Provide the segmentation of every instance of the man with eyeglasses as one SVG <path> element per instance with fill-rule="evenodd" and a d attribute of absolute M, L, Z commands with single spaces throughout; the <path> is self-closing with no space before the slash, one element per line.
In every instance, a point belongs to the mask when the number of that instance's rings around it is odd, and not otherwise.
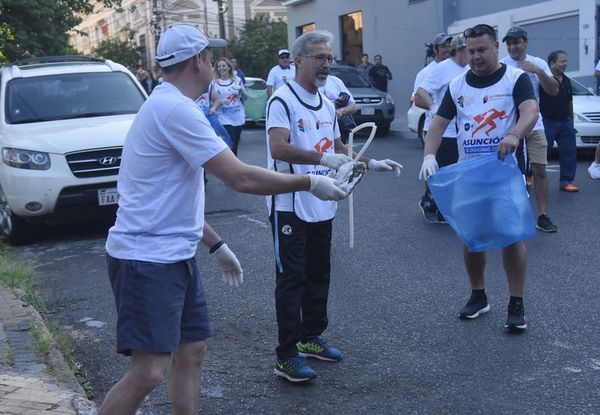
<path fill-rule="evenodd" d="M 416 106 L 427 110 L 423 128 L 423 137 L 426 139 L 427 130 L 435 112 L 430 111 L 430 101 L 417 94 L 418 89 L 422 86 L 423 82 L 436 67 L 440 63 L 446 60 L 449 56 L 452 38 L 445 33 L 438 33 L 434 38 L 431 45 L 434 53 L 434 58 L 429 64 L 419 71 L 416 76 L 413 91 L 413 98 Z M 419 202 L 419 206 L 425 219 L 431 223 L 445 223 L 435 204 L 428 187 L 426 183 L 424 193 Z"/>
<path fill-rule="evenodd" d="M 498 62 L 499 45 L 495 29 L 487 25 L 480 24 L 464 31 L 468 60 L 471 69 L 451 81 L 436 115 L 431 123 L 425 145 L 423 162 L 420 177 L 425 180 L 439 169 L 434 155 L 441 144 L 443 131 L 456 116 L 458 130 L 457 143 L 459 154 L 459 162 L 497 151 L 500 158 L 512 157 L 519 144 L 536 122 L 539 110 L 531 82 L 522 70 Z M 526 328 L 523 301 L 527 256 L 523 240 L 502 249 L 503 264 L 507 277 L 510 295 L 505 327 L 511 330 L 522 330 Z M 486 252 L 469 252 L 465 247 L 462 252 L 472 290 L 470 298 L 459 314 L 460 319 L 473 319 L 490 310 L 484 287 L 484 273 L 486 262 Z"/>
<path fill-rule="evenodd" d="M 290 80 L 294 78 L 295 74 L 295 67 L 291 63 L 289 50 L 285 49 L 280 49 L 278 52 L 278 64 L 273 67 L 269 72 L 266 83 L 267 85 L 267 96 L 270 98 L 274 91 L 275 91 Z"/>
<path fill-rule="evenodd" d="M 307 382 L 318 375 L 306 362 L 304 357 L 336 362 L 342 359 L 342 353 L 321 337 L 328 325 L 327 307 L 330 279 L 330 262 L 332 223 L 337 207 L 336 203 L 323 203 L 305 192 L 296 192 L 267 198 L 273 235 L 276 270 L 275 300 L 279 343 L 276 349 L 277 358 L 274 373 L 292 382 Z M 319 88 L 326 84 L 333 61 L 332 48 L 333 36 L 329 32 L 317 30 L 306 33 L 295 40 L 292 46 L 296 69 L 296 77 L 276 91 L 268 102 L 266 127 L 267 133 L 268 167 L 273 170 L 304 176 L 325 176 L 350 161 L 347 147 L 341 142 L 334 104 L 319 92 Z M 361 161 L 372 171 L 393 171 L 400 175 L 401 165 L 391 160 L 376 160 L 363 157 Z"/>
<path fill-rule="evenodd" d="M 533 184 L 538 215 L 536 228 L 547 233 L 556 233 L 558 228 L 550 219 L 547 214 L 548 202 L 548 180 L 546 172 L 548 144 L 545 133 L 542 115 L 540 114 L 532 132 L 529 132 L 524 143 L 525 171 L 529 165 L 533 179 Z M 531 80 L 536 98 L 539 104 L 539 91 L 541 87 L 547 95 L 556 96 L 559 91 L 559 83 L 553 76 L 551 70 L 544 59 L 527 54 L 528 40 L 527 32 L 522 27 L 514 26 L 509 29 L 503 39 L 506 45 L 509 55 L 503 58 L 500 62 L 524 70 Z"/>

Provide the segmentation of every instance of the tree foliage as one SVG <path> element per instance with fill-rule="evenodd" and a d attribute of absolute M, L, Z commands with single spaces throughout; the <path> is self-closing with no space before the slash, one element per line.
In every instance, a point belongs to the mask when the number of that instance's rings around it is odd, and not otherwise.
<path fill-rule="evenodd" d="M 68 36 L 67 32 L 81 22 L 79 15 L 92 13 L 95 3 L 102 3 L 108 7 L 119 7 L 122 0 L 95 0 L 94 2 L 86 0 L 0 0 L 0 60 L 10 61 L 26 57 L 63 54 L 67 48 Z"/>
<path fill-rule="evenodd" d="M 277 51 L 282 48 L 287 48 L 288 43 L 287 34 L 287 24 L 280 20 L 273 20 L 266 16 L 259 15 L 254 18 L 247 21 L 238 38 L 233 41 L 230 46 L 230 54 L 235 57 L 238 61 L 239 66 L 247 76 L 251 76 L 260 77 L 266 79 L 269 71 L 277 62 Z"/>
<path fill-rule="evenodd" d="M 105 58 L 121 64 L 125 66 L 131 70 L 135 70 L 139 65 L 141 59 L 141 55 L 136 46 L 127 40 L 121 40 L 117 38 L 103 40 L 97 48 L 93 49 L 92 54 L 96 56 Z"/>

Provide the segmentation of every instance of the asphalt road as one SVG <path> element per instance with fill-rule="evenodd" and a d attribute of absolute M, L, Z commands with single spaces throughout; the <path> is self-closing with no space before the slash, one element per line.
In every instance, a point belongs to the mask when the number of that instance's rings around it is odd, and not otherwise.
<path fill-rule="evenodd" d="M 600 414 L 600 305 L 599 298 L 600 260 L 600 183 L 586 176 L 592 153 L 581 155 L 577 183 L 582 191 L 574 195 L 557 192 L 557 166 L 550 166 L 550 216 L 559 227 L 558 234 L 541 234 L 527 242 L 529 257 L 525 304 L 529 329 L 520 336 L 504 332 L 508 292 L 499 252 L 490 252 L 486 279 L 491 312 L 474 321 L 459 321 L 456 313 L 470 295 L 461 255 L 461 245 L 449 226 L 426 224 L 416 205 L 424 186 L 416 179 L 422 157 L 420 144 L 407 133 L 376 139 L 367 153 L 371 157 L 396 159 L 404 165 L 403 176 L 369 172 L 354 193 L 356 248 L 348 248 L 348 202 L 341 203 L 334 225 L 329 327 L 324 336 L 345 353 L 342 363 L 314 362 L 320 377 L 308 385 L 292 385 L 272 375 L 276 337 L 274 305 L 274 265 L 270 232 L 264 198 L 233 193 L 212 176 L 207 180 L 207 218 L 237 254 L 244 268 L 246 282 L 242 289 L 225 288 L 215 265 L 202 247 L 197 255 L 203 271 L 215 335 L 209 342 L 209 355 L 204 369 L 201 409 L 206 414 L 304 414 Z M 16 255 L 34 266 L 40 280 L 39 290 L 52 317 L 75 336 L 75 359 L 80 363 L 95 401 L 100 403 L 109 388 L 125 371 L 127 360 L 115 354 L 115 311 L 104 262 L 106 223 L 98 222 L 42 230 L 38 243 L 15 249 Z M 240 159 L 254 164 L 265 165 L 264 131 L 244 130 L 240 147 Z M 143 411 L 148 414 L 167 414 L 171 412 L 164 384 L 145 401 Z"/>

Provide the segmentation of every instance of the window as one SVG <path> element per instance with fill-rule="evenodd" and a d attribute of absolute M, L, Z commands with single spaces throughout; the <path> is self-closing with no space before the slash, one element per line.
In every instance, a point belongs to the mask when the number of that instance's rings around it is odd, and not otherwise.
<path fill-rule="evenodd" d="M 341 60 L 348 64 L 356 66 L 361 63 L 361 57 L 363 53 L 363 42 L 362 38 L 363 30 L 363 24 L 362 11 L 357 11 L 341 16 L 342 37 L 342 56 Z"/>
<path fill-rule="evenodd" d="M 298 37 L 305 33 L 316 30 L 316 24 L 313 22 L 300 26 L 299 25 L 296 29 L 296 37 Z"/>

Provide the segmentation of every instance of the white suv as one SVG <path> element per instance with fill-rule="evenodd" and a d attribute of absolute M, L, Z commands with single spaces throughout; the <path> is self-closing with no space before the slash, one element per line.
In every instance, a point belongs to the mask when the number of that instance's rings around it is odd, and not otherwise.
<path fill-rule="evenodd" d="M 87 217 L 103 211 L 114 211 L 118 198 L 116 182 L 124 139 L 135 115 L 147 97 L 133 74 L 124 67 L 109 60 L 80 56 L 23 59 L 1 69 L 0 76 L 0 217 L 0 231 L 10 243 L 25 242 L 33 236 L 33 226 L 50 220 L 61 221 L 83 216 Z"/>

